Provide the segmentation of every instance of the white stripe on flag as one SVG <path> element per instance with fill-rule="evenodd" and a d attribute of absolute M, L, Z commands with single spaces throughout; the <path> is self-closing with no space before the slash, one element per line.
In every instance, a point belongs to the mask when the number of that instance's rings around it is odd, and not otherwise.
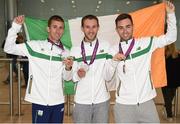
<path fill-rule="evenodd" d="M 114 44 L 118 42 L 119 40 L 119 38 L 116 32 L 115 27 L 115 20 L 117 16 L 118 15 L 110 15 L 106 16 L 102 16 L 98 17 L 100 25 L 99 31 L 98 34 L 98 38 L 103 40 L 108 41 L 111 43 L 109 44 Z M 72 46 L 76 46 L 80 45 L 80 43 L 82 40 L 84 36 L 83 32 L 81 30 L 81 19 L 83 18 L 76 18 L 78 19 L 73 19 L 69 20 L 69 25 L 71 37 L 72 42 Z"/>

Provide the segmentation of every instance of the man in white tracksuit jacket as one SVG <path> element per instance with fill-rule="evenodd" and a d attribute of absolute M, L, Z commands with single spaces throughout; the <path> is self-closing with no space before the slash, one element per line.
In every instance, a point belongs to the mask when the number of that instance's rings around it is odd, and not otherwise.
<path fill-rule="evenodd" d="M 122 123 L 129 122 L 127 123 L 154 122 L 159 122 L 159 119 L 153 99 L 156 95 L 155 89 L 151 80 L 151 58 L 153 51 L 157 48 L 161 48 L 175 41 L 177 37 L 177 33 L 176 20 L 174 10 L 174 5 L 168 1 L 166 4 L 167 18 L 167 22 L 168 28 L 166 34 L 158 37 L 148 37 L 135 39 L 132 37 L 133 31 L 133 22 L 131 16 L 128 14 L 120 14 L 116 19 L 116 29 L 121 39 L 120 43 L 112 48 L 111 54 L 114 55 L 113 60 L 109 60 L 109 66 L 106 66 L 107 78 L 111 79 L 115 73 L 119 79 L 117 86 L 116 93 L 116 103 L 114 108 L 115 122 L 118 123 Z"/>
<path fill-rule="evenodd" d="M 66 71 L 65 66 L 64 68 L 62 57 L 66 57 L 69 53 L 64 47 L 60 41 L 61 36 L 63 35 L 64 29 L 64 21 L 59 15 L 55 15 L 49 18 L 47 29 L 49 34 L 47 40 L 31 41 L 27 41 L 26 43 L 18 44 L 15 43 L 18 31 L 19 33 L 24 22 L 24 16 L 19 16 L 14 19 L 12 26 L 9 30 L 4 49 L 4 51 L 10 54 L 20 55 L 23 56 L 27 56 L 29 61 L 29 78 L 28 85 L 26 91 L 25 100 L 32 103 L 32 123 L 63 123 L 64 107 L 63 82 L 63 80 L 69 80 L 70 71 Z"/>
<path fill-rule="evenodd" d="M 110 96 L 105 83 L 103 70 L 106 62 L 106 59 L 109 48 L 109 43 L 101 40 L 96 37 L 99 27 L 99 23 L 97 17 L 93 15 L 88 15 L 84 17 L 83 18 L 81 22 L 82 27 L 81 27 L 83 32 L 85 36 L 81 43 L 81 46 L 74 46 L 71 50 L 71 56 L 75 56 L 75 60 L 73 66 L 73 81 L 77 82 L 77 86 L 75 96 L 75 105 L 73 113 L 73 121 L 76 123 L 108 123 L 109 119 L 109 102 Z"/>

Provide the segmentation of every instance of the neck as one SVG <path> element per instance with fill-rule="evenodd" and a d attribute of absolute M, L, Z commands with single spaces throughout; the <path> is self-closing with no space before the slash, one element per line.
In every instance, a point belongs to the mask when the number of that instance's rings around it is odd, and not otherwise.
<path fill-rule="evenodd" d="M 92 43 L 96 38 L 95 38 L 91 40 L 90 40 L 85 37 L 84 40 L 84 42 Z"/>
<path fill-rule="evenodd" d="M 128 43 L 128 41 L 132 39 L 132 37 L 126 40 L 122 39 L 120 39 L 120 42 L 124 42 Z"/>
<path fill-rule="evenodd" d="M 127 44 L 128 40 L 120 40 L 120 42 L 126 42 Z"/>
<path fill-rule="evenodd" d="M 54 40 L 50 38 L 48 38 L 51 42 L 55 43 L 59 43 L 59 40 Z"/>

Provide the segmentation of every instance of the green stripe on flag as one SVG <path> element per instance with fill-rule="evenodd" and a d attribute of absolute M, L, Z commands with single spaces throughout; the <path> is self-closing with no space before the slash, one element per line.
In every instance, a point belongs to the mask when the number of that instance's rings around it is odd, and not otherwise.
<path fill-rule="evenodd" d="M 61 40 L 62 40 L 63 45 L 69 49 L 72 47 L 72 42 L 70 34 L 70 30 L 68 21 L 65 21 L 65 30 Z"/>
<path fill-rule="evenodd" d="M 26 17 L 25 19 L 26 29 L 27 27 L 27 32 L 29 36 L 29 40 L 43 40 L 47 39 L 48 35 L 47 28 L 46 30 L 47 24 L 47 20 L 43 20 L 37 19 Z"/>
<path fill-rule="evenodd" d="M 25 29 L 26 35 L 28 40 L 43 40 L 47 39 L 48 35 L 47 28 L 47 20 L 35 19 L 34 18 L 26 17 L 25 20 Z M 62 42 L 65 47 L 69 49 L 73 46 L 72 45 L 70 33 L 68 21 L 65 21 L 65 30 L 62 38 L 61 39 Z"/>

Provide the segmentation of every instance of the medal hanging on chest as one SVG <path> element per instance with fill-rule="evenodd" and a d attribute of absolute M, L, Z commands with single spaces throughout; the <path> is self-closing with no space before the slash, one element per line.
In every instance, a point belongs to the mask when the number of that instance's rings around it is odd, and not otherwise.
<path fill-rule="evenodd" d="M 123 68 L 123 73 L 125 74 L 126 73 L 126 69 L 124 68 L 126 68 L 125 63 L 126 59 L 129 55 L 135 43 L 134 37 L 131 42 L 129 47 L 125 53 L 125 55 L 122 49 L 121 43 L 119 43 L 119 53 L 123 54 L 125 57 L 126 58 L 122 61 L 124 61 Z"/>
<path fill-rule="evenodd" d="M 59 44 L 57 44 L 52 41 L 48 38 L 48 42 L 52 43 L 51 44 L 56 46 L 61 49 L 61 51 L 60 55 L 62 58 L 63 59 L 67 57 L 66 53 L 67 54 L 66 52 L 64 53 L 65 50 L 63 45 L 61 41 L 59 41 Z M 51 49 L 52 49 L 52 48 L 51 47 Z M 63 54 L 64 54 L 64 55 L 63 56 Z"/>
<path fill-rule="evenodd" d="M 61 41 L 60 40 L 59 44 L 57 44 L 52 41 L 48 38 L 48 42 L 49 42 L 54 45 L 55 45 L 59 48 L 63 50 L 64 50 L 64 47 Z"/>
<path fill-rule="evenodd" d="M 97 39 L 93 52 L 89 63 L 87 63 L 86 54 L 83 40 L 81 43 L 81 53 L 83 61 L 85 64 L 90 65 L 93 63 L 96 57 L 97 51 L 99 46 L 99 42 L 98 39 Z"/>

